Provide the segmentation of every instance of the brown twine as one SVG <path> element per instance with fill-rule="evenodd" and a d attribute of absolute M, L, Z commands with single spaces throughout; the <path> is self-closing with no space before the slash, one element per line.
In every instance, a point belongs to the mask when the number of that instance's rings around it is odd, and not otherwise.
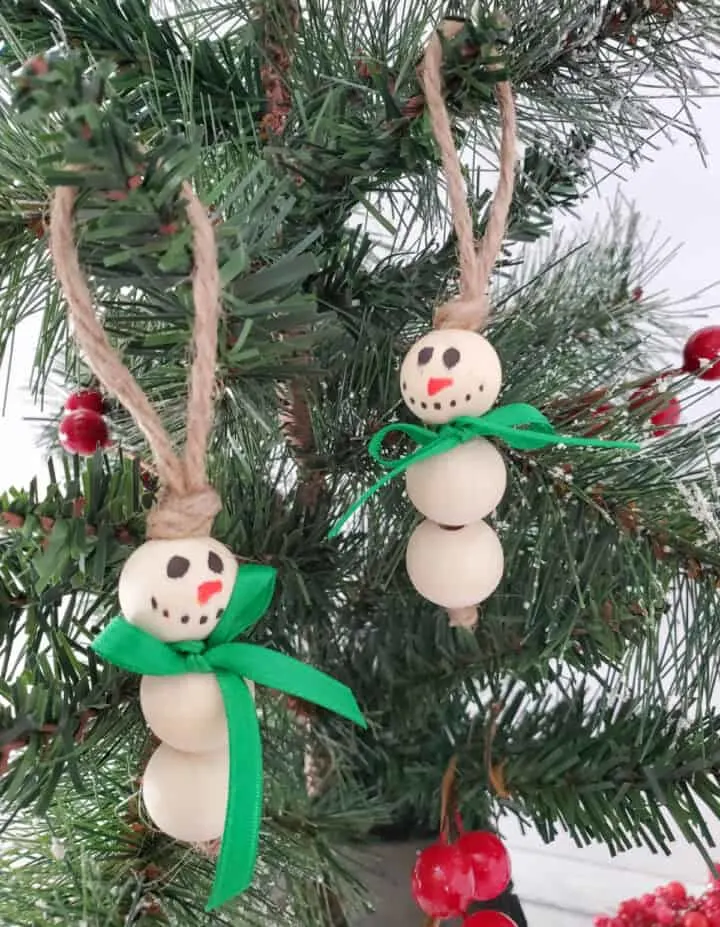
<path fill-rule="evenodd" d="M 439 827 L 440 836 L 449 841 L 450 834 L 451 820 L 456 806 L 455 788 L 458 762 L 459 758 L 455 753 L 451 758 L 446 769 L 441 782 L 441 805 Z"/>
<path fill-rule="evenodd" d="M 497 702 L 490 706 L 488 725 L 485 732 L 484 745 L 484 761 L 490 786 L 497 796 L 502 799 L 508 799 L 512 796 L 506 785 L 505 775 L 506 759 L 496 764 L 493 760 L 493 747 L 498 728 L 498 719 L 502 711 L 503 706 Z"/>
<path fill-rule="evenodd" d="M 78 189 L 68 186 L 58 187 L 53 198 L 50 217 L 50 248 L 57 277 L 67 302 L 76 341 L 84 353 L 89 366 L 108 392 L 114 394 L 130 413 L 145 436 L 155 457 L 161 488 L 158 504 L 148 517 L 148 537 L 169 539 L 209 535 L 214 518 L 221 509 L 219 496 L 207 481 L 205 461 L 213 417 L 213 393 L 220 307 L 220 282 L 214 231 L 206 210 L 187 182 L 182 187 L 188 219 L 193 231 L 194 265 L 192 284 L 195 312 L 191 369 L 187 410 L 187 434 L 184 456 L 179 458 L 158 414 L 109 341 L 96 315 L 92 297 L 80 263 L 74 236 L 74 210 Z"/>
<path fill-rule="evenodd" d="M 480 330 L 486 326 L 490 313 L 487 290 L 492 272 L 501 249 L 514 188 L 516 119 L 514 100 L 510 82 L 504 81 L 495 85 L 501 120 L 501 135 L 499 177 L 495 195 L 490 207 L 484 236 L 476 247 L 472 218 L 467 199 L 467 192 L 444 98 L 442 82 L 442 45 L 438 32 L 433 32 L 424 57 L 421 76 L 432 129 L 440 150 L 447 184 L 453 222 L 457 238 L 460 263 L 460 293 L 458 297 L 437 308 L 434 318 L 434 328 Z"/>

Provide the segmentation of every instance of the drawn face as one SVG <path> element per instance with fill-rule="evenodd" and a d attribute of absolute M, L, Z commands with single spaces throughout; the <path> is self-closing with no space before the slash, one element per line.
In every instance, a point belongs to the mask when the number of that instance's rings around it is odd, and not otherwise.
<path fill-rule="evenodd" d="M 131 623 L 140 627 L 159 639 L 168 642 L 205 639 L 213 631 L 230 599 L 238 569 L 234 556 L 225 546 L 210 538 L 191 538 L 179 540 L 153 540 L 145 543 L 132 554 L 123 567 L 119 581 L 118 593 L 123 616 Z"/>
<path fill-rule="evenodd" d="M 444 424 L 459 416 L 481 416 L 493 406 L 499 394 L 502 374 L 500 361 L 494 349 L 482 335 L 473 331 L 445 329 L 431 332 L 419 340 L 406 355 L 401 368 L 401 393 L 406 406 L 423 421 L 432 424 Z"/>

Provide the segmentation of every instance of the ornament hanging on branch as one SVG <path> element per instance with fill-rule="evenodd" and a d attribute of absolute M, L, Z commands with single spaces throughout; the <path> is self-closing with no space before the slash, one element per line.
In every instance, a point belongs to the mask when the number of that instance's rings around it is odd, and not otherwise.
<path fill-rule="evenodd" d="M 476 245 L 464 179 L 444 99 L 441 73 L 443 45 L 437 32 L 430 41 L 420 70 L 430 121 L 442 158 L 459 252 L 460 294 L 434 311 L 434 329 L 411 347 L 400 368 L 400 387 L 404 403 L 425 425 L 391 424 L 373 435 L 368 452 L 388 472 L 356 501 L 329 533 L 336 537 L 345 521 L 379 488 L 398 475 L 405 474 L 408 497 L 424 519 L 408 540 L 406 563 L 409 578 L 420 595 L 448 611 L 451 626 L 473 627 L 477 621 L 477 606 L 493 594 L 504 574 L 502 542 L 487 521 L 504 496 L 507 480 L 504 458 L 490 438 L 499 439 L 515 449 L 535 450 L 552 444 L 636 448 L 634 444 L 558 434 L 545 415 L 526 403 L 494 408 L 502 387 L 502 366 L 496 351 L 481 333 L 491 316 L 487 290 L 492 271 L 502 246 L 514 188 L 516 116 L 512 87 L 506 79 L 495 84 L 501 124 L 499 183 L 489 211 L 484 238 Z M 411 439 L 419 447 L 398 462 L 383 458 L 382 440 L 399 433 Z"/>
<path fill-rule="evenodd" d="M 213 420 L 213 398 L 220 302 L 220 283 L 213 226 L 203 205 L 186 182 L 181 191 L 193 233 L 194 269 L 192 280 L 195 314 L 184 454 L 179 457 L 154 407 L 116 353 L 96 317 L 91 296 L 79 263 L 74 237 L 75 187 L 61 186 L 55 192 L 51 212 L 50 243 L 56 274 L 66 299 L 74 335 L 98 381 L 127 408 L 153 450 L 160 486 L 157 505 L 148 516 L 147 541 L 129 557 L 120 575 L 118 595 L 123 615 L 113 619 L 91 647 L 99 656 L 118 667 L 141 675 L 140 704 L 148 725 L 161 742 L 149 760 L 142 779 L 142 797 L 153 824 L 175 839 L 195 843 L 221 839 L 216 875 L 207 910 L 215 909 L 249 886 L 254 872 L 262 807 L 262 745 L 254 698 L 255 682 L 314 703 L 364 726 L 365 722 L 350 690 L 325 674 L 286 655 L 253 644 L 236 642 L 268 609 L 274 592 L 276 571 L 268 566 L 238 563 L 234 553 L 209 535 L 221 504 L 217 493 L 208 483 L 205 468 L 206 451 Z M 89 403 L 97 404 L 97 396 L 86 397 L 67 416 L 100 415 Z"/>
<path fill-rule="evenodd" d="M 72 393 L 65 402 L 64 411 L 59 428 L 59 442 L 67 453 L 91 456 L 99 449 L 107 448 L 110 444 L 108 427 L 104 417 L 105 402 L 101 393 L 94 389 L 82 389 Z"/>
<path fill-rule="evenodd" d="M 441 794 L 440 834 L 438 840 L 419 853 L 412 874 L 411 889 L 413 897 L 419 908 L 429 917 L 435 920 L 464 916 L 472 902 L 485 902 L 494 900 L 504 893 L 510 884 L 511 874 L 510 860 L 506 848 L 498 836 L 488 831 L 465 831 L 460 814 L 455 806 L 454 790 L 457 758 L 453 757 L 443 778 Z M 477 927 L 517 927 L 512 920 L 497 912 L 485 911 L 469 916 L 462 924 Z M 490 919 L 486 921 L 476 920 L 481 914 Z"/>

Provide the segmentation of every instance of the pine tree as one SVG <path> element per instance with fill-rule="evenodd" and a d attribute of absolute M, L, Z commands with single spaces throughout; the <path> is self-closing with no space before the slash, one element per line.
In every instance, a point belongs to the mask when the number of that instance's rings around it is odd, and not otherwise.
<path fill-rule="evenodd" d="M 475 9 L 391 0 L 270 0 L 253 4 L 185 1 L 163 11 L 142 0 L 0 0 L 3 93 L 0 126 L 0 357 L 10 364 L 17 330 L 31 316 L 42 322 L 29 383 L 46 419 L 47 472 L 0 496 L 0 793 L 3 825 L 0 923 L 20 927 L 43 925 L 347 924 L 363 901 L 362 878 L 350 851 L 369 840 L 434 839 L 443 773 L 456 758 L 456 799 L 467 827 L 499 827 L 505 816 L 517 816 L 549 841 L 560 831 L 618 852 L 639 844 L 666 853 L 676 831 L 702 849 L 710 817 L 720 816 L 720 722 L 712 707 L 720 632 L 720 498 L 712 462 L 720 437 L 718 417 L 664 430 L 648 420 L 677 396 L 687 411 L 709 382 L 678 375 L 658 397 L 636 396 L 685 328 L 675 307 L 649 290 L 659 260 L 639 241 L 637 217 L 622 214 L 588 240 L 553 241 L 552 226 L 621 165 L 635 166 L 669 130 L 697 137 L 686 101 L 714 80 L 706 66 L 720 47 L 720 4 L 714 0 L 476 4 Z M 139 800 L 139 780 L 153 745 L 138 706 L 138 678 L 99 661 L 89 645 L 117 609 L 117 578 L 123 562 L 144 539 L 145 517 L 157 494 L 157 473 L 143 436 L 122 406 L 106 399 L 113 445 L 83 459 L 57 448 L 58 412 L 45 404 L 50 385 L 70 391 L 97 385 L 74 344 L 47 249 L 48 197 L 58 184 L 78 184 L 77 243 L 109 336 L 176 440 L 184 439 L 192 248 L 180 187 L 188 179 L 211 211 L 219 249 L 223 299 L 210 472 L 224 504 L 212 533 L 244 559 L 277 567 L 279 591 L 251 639 L 318 667 L 352 688 L 369 724 L 367 732 L 277 691 L 257 689 L 265 763 L 264 812 L 256 877 L 251 889 L 219 911 L 204 913 L 218 848 L 177 844 L 152 828 Z M 505 577 L 473 630 L 449 627 L 446 614 L 414 593 L 402 561 L 415 516 L 397 479 L 376 493 L 337 539 L 327 533 L 378 474 L 366 443 L 387 422 L 411 419 L 400 403 L 398 362 L 457 283 L 456 241 L 448 221 L 440 163 L 417 71 L 429 34 L 448 15 L 459 23 L 444 44 L 444 85 L 480 235 L 487 217 L 498 129 L 494 84 L 505 74 L 515 86 L 522 151 L 503 254 L 493 281 L 490 338 L 504 361 L 503 403 L 531 402 L 566 433 L 641 442 L 638 453 L 557 446 L 534 452 L 506 451 L 510 486 L 494 521 L 506 551 Z"/>

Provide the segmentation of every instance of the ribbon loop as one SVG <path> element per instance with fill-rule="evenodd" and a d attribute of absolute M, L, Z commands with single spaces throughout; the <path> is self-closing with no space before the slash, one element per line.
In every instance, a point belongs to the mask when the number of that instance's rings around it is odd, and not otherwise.
<path fill-rule="evenodd" d="M 494 408 L 480 417 L 461 416 L 435 429 L 411 423 L 393 423 L 379 430 L 368 443 L 368 454 L 386 472 L 348 508 L 328 534 L 328 538 L 335 538 L 349 518 L 358 511 L 375 492 L 415 464 L 434 456 L 447 452 L 468 441 L 479 438 L 497 438 L 514 449 L 532 451 L 551 445 L 561 445 L 636 450 L 640 447 L 637 443 L 558 434 L 549 419 L 539 410 L 528 404 L 518 403 Z M 387 459 L 383 452 L 383 442 L 389 434 L 403 435 L 415 443 L 417 448 L 399 459 Z"/>
<path fill-rule="evenodd" d="M 259 619 L 269 605 L 273 594 L 276 572 L 273 568 L 254 564 L 240 566 L 229 603 L 217 627 L 207 640 L 164 643 L 121 617 L 114 618 L 91 646 L 92 650 L 114 665 L 141 675 L 172 676 L 198 672 L 215 674 L 220 688 L 228 723 L 230 780 L 224 829 L 212 892 L 206 910 L 211 911 L 246 889 L 253 878 L 262 809 L 262 746 L 255 704 L 245 680 L 250 680 L 316 704 L 352 721 L 363 728 L 368 726 L 350 689 L 324 673 L 289 656 L 254 644 L 233 642 L 236 637 Z"/>

